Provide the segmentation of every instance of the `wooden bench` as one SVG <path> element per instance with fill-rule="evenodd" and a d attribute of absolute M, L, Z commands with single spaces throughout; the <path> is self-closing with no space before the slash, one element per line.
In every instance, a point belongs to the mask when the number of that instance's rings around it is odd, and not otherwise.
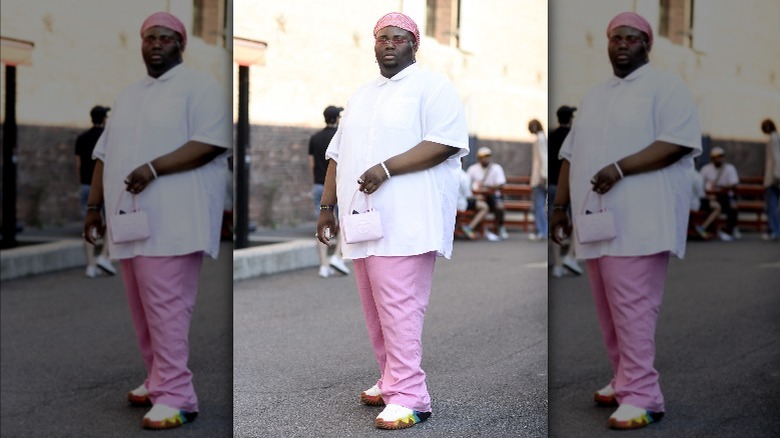
<path fill-rule="evenodd" d="M 736 204 L 738 213 L 738 217 L 737 226 L 755 230 L 757 232 L 768 229 L 767 218 L 765 212 L 765 203 L 764 198 L 765 188 L 761 184 L 763 177 L 742 177 L 734 191 L 737 198 Z M 723 216 L 714 222 L 716 226 L 721 226 L 726 222 Z M 708 194 L 714 194 L 717 192 L 712 192 L 708 191 Z M 695 218 L 692 215 L 689 223 Z M 743 183 L 743 181 L 750 181 L 750 183 Z"/>
<path fill-rule="evenodd" d="M 519 229 L 523 231 L 528 231 L 534 226 L 534 220 L 530 218 L 533 208 L 531 197 L 531 188 L 529 184 L 515 183 L 508 183 L 503 186 L 501 190 L 504 201 L 505 210 L 504 223 L 505 227 L 509 229 Z M 471 222 L 474 215 L 474 211 L 457 211 L 456 222 L 455 237 L 465 237 L 460 227 Z M 484 236 L 485 227 L 495 229 L 495 221 L 493 215 L 489 213 L 481 222 L 477 229 L 473 230 L 479 237 Z M 482 192 L 476 191 L 475 194 L 490 194 L 490 192 Z M 515 177 L 514 181 L 519 180 Z"/>

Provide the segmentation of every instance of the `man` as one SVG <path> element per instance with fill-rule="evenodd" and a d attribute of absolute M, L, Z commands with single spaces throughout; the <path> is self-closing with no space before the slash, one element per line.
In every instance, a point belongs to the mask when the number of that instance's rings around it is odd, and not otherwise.
<path fill-rule="evenodd" d="M 378 240 L 342 245 L 344 256 L 354 260 L 353 268 L 375 357 L 379 366 L 380 377 L 376 385 L 361 393 L 360 398 L 365 404 L 386 406 L 374 421 L 377 428 L 396 429 L 409 427 L 431 416 L 431 403 L 421 365 L 423 321 L 430 294 L 436 255 L 451 258 L 458 189 L 460 158 L 468 153 L 468 136 L 463 107 L 458 94 L 443 76 L 420 68 L 415 61 L 420 42 L 419 29 L 412 19 L 402 13 L 389 13 L 381 18 L 374 28 L 375 45 L 374 50 L 381 76 L 358 89 L 349 101 L 339 128 L 325 155 L 331 159 L 327 172 L 317 232 L 320 242 L 328 244 L 329 230 L 338 231 L 333 209 L 337 201 L 342 215 L 350 213 L 349 204 L 358 190 L 370 197 L 373 208 L 381 215 L 384 237 Z"/>
<path fill-rule="evenodd" d="M 559 153 L 564 140 L 568 134 L 571 128 L 572 119 L 577 108 L 563 105 L 557 109 L 556 114 L 559 126 L 550 133 L 549 140 L 550 155 L 553 159 L 548 162 L 548 198 L 553 201 L 556 195 L 558 180 L 562 161 L 559 157 Z M 582 269 L 577 262 L 574 254 L 575 252 L 573 244 L 569 244 L 566 248 L 566 252 L 562 255 L 562 246 L 554 244 L 551 247 L 553 266 L 552 274 L 554 278 L 559 278 L 564 276 L 564 267 L 576 275 L 582 275 Z"/>
<path fill-rule="evenodd" d="M 92 156 L 95 145 L 103 132 L 108 112 L 111 108 L 100 106 L 96 106 L 91 109 L 90 114 L 93 126 L 88 130 L 77 137 L 75 145 L 76 164 L 80 179 L 80 195 L 82 218 L 86 218 L 88 200 L 95 162 Z M 100 254 L 96 260 L 94 246 L 84 241 L 85 256 L 87 261 L 86 276 L 90 278 L 96 277 L 98 268 L 110 275 L 115 275 L 116 271 L 108 257 L 108 245 L 104 242 Z"/>
<path fill-rule="evenodd" d="M 309 143 L 309 162 L 314 181 L 312 194 L 315 205 L 315 213 L 318 218 L 328 162 L 325 153 L 330 142 L 336 132 L 342 107 L 328 106 L 323 113 L 326 124 L 325 128 L 311 136 Z M 327 278 L 334 275 L 336 271 L 347 276 L 350 272 L 340 257 L 340 239 L 335 239 L 333 254 L 329 259 L 328 254 L 328 246 L 322 245 L 317 245 L 318 255 L 320 263 L 319 276 L 323 278 Z"/>
<path fill-rule="evenodd" d="M 100 234 L 105 229 L 98 212 L 105 200 L 111 256 L 121 260 L 121 270 L 135 330 L 147 373 L 143 384 L 128 394 L 130 404 L 153 407 L 143 417 L 142 427 L 153 429 L 172 428 L 193 420 L 198 412 L 198 403 L 192 382 L 192 374 L 187 367 L 189 326 L 195 302 L 203 254 L 217 257 L 224 197 L 224 181 L 231 142 L 231 123 L 228 99 L 220 86 L 209 75 L 189 70 L 181 62 L 187 39 L 185 27 L 177 17 L 159 11 L 148 17 L 141 26 L 141 49 L 148 76 L 126 88 L 119 96 L 113 108 L 113 114 L 93 153 L 97 159 L 84 229 L 87 242 L 94 243 L 93 232 Z M 111 227 L 114 215 L 122 211 L 133 211 L 136 207 L 148 215 L 149 238 L 117 244 Z"/>
<path fill-rule="evenodd" d="M 547 195 L 548 155 L 547 144 L 547 140 L 541 124 L 537 119 L 532 119 L 528 125 L 528 130 L 537 137 L 532 148 L 532 169 L 530 181 L 532 189 L 532 199 L 536 232 L 529 235 L 529 239 L 533 241 L 542 240 L 546 240 L 548 235 L 547 215 L 546 211 Z"/>
<path fill-rule="evenodd" d="M 727 219 L 726 226 L 726 232 L 719 231 L 719 236 L 721 240 L 730 241 L 741 236 L 737 227 L 738 211 L 736 207 L 736 200 L 734 191 L 739 182 L 739 178 L 736 168 L 731 164 L 725 162 L 725 152 L 723 148 L 715 147 L 710 154 L 711 162 L 703 166 L 700 171 L 703 179 L 706 191 L 710 193 L 710 204 L 716 203 L 719 204 L 721 211 L 726 214 Z"/>
<path fill-rule="evenodd" d="M 472 181 L 472 189 L 475 193 L 477 199 L 484 200 L 488 205 L 494 216 L 495 222 L 494 226 L 495 234 L 486 229 L 486 237 L 490 240 L 508 239 L 508 234 L 505 228 L 504 223 L 505 209 L 501 192 L 501 187 L 506 183 L 506 179 L 504 171 L 501 165 L 492 162 L 492 150 L 487 147 L 480 147 L 477 152 L 478 163 L 473 164 L 466 170 Z"/>
<path fill-rule="evenodd" d="M 780 136 L 772 119 L 765 119 L 761 125 L 762 132 L 770 136 L 766 148 L 765 172 L 763 183 L 765 190 L 766 213 L 768 219 L 769 231 L 762 236 L 763 240 L 772 241 L 780 238 L 780 213 L 778 210 L 778 201 L 780 198 Z"/>
<path fill-rule="evenodd" d="M 579 114 L 561 149 L 562 162 L 552 217 L 553 240 L 558 244 L 573 230 L 567 211 L 571 200 L 576 250 L 579 256 L 587 259 L 587 269 L 600 325 L 613 373 L 610 383 L 593 395 L 596 403 L 618 407 L 608 420 L 609 427 L 621 429 L 639 428 L 659 420 L 666 411 L 657 373 L 653 366 L 655 354 L 654 336 L 670 254 L 679 257 L 684 255 L 691 191 L 690 170 L 701 149 L 698 117 L 692 94 L 678 77 L 652 68 L 648 62 L 654 34 L 649 23 L 636 13 L 624 12 L 616 16 L 607 27 L 608 53 L 614 76 L 588 92 L 580 105 Z M 599 212 L 603 206 L 614 218 L 614 237 L 609 239 L 608 234 L 587 243 L 587 222 L 581 219 L 588 212 Z"/>

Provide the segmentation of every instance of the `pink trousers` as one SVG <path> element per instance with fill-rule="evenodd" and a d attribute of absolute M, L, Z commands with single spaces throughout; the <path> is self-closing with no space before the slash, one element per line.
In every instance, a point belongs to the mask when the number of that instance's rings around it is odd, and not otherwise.
<path fill-rule="evenodd" d="M 153 404 L 161 403 L 187 412 L 198 412 L 198 404 L 192 381 L 192 374 L 188 367 L 188 338 L 190 322 L 196 299 L 202 256 L 201 251 L 183 256 L 157 257 L 138 256 L 121 260 L 121 270 L 136 335 L 147 373 L 145 383 Z"/>
<path fill-rule="evenodd" d="M 655 412 L 664 412 L 664 400 L 660 389 L 658 372 L 654 369 L 655 347 L 655 330 L 662 299 L 669 257 L 668 251 L 652 255 L 632 257 L 615 257 L 607 256 L 587 261 L 588 274 L 606 349 L 614 374 L 611 384 L 615 389 L 618 402 L 629 404 Z"/>
<path fill-rule="evenodd" d="M 421 412 L 431 412 L 431 404 L 425 381 L 426 373 L 421 369 L 422 349 L 421 338 L 424 318 L 429 300 L 436 257 L 435 251 L 419 255 L 398 257 L 373 256 L 354 260 L 355 277 L 374 354 L 380 370 L 380 378 L 377 382 L 385 402 L 399 405 Z"/>

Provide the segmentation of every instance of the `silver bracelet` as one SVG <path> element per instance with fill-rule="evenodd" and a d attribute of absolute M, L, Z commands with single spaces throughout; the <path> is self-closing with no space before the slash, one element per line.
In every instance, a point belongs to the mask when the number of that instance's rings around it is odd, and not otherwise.
<path fill-rule="evenodd" d="M 620 176 L 620 179 L 623 179 L 624 177 L 623 171 L 622 170 L 618 164 L 617 160 L 616 162 L 613 162 L 614 167 L 616 168 Z"/>
<path fill-rule="evenodd" d="M 384 171 L 388 179 L 392 178 L 391 177 L 391 175 L 389 171 L 384 162 L 381 162 L 380 164 Z"/>
<path fill-rule="evenodd" d="M 154 177 L 154 179 L 157 179 L 158 177 L 158 175 L 155 169 L 151 163 L 152 162 L 146 162 L 147 165 L 151 171 Z"/>

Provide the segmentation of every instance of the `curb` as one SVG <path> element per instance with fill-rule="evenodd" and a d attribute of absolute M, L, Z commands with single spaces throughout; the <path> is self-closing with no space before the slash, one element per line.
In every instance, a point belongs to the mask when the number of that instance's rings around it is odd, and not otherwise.
<path fill-rule="evenodd" d="M 62 239 L 55 242 L 31 245 L 0 252 L 0 281 L 4 281 L 23 277 L 66 269 L 85 266 L 86 262 L 83 244 L 81 239 Z"/>
<path fill-rule="evenodd" d="M 316 242 L 312 239 L 298 239 L 291 241 L 247 248 L 233 251 L 233 280 L 235 281 L 294 270 L 319 266 L 319 262 L 316 247 Z"/>

